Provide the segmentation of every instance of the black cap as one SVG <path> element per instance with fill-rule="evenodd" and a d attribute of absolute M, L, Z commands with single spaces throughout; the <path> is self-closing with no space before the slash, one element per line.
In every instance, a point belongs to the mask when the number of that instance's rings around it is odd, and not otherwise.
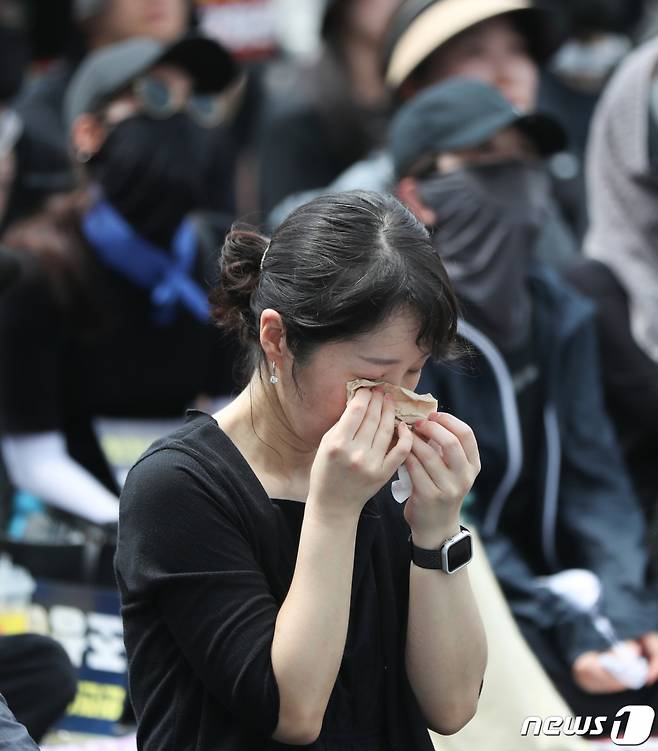
<path fill-rule="evenodd" d="M 103 48 L 87 56 L 77 70 L 66 91 L 64 109 L 66 124 L 69 129 L 80 114 L 91 112 L 101 104 L 116 94 L 149 69 L 160 63 L 171 63 L 179 66 L 191 75 L 198 90 L 208 92 L 220 92 L 237 78 L 239 71 L 238 65 L 227 51 L 215 41 L 199 35 L 189 35 L 173 43 L 165 44 L 147 37 L 135 37 Z"/>
<path fill-rule="evenodd" d="M 496 89 L 479 81 L 465 78 L 454 78 L 424 90 L 399 109 L 392 122 L 389 133 L 390 147 L 397 177 L 401 177 L 421 157 L 427 154 L 446 152 L 477 146 L 485 142 L 498 132 L 510 126 L 515 126 L 529 138 L 543 157 L 564 150 L 567 141 L 565 132 L 559 123 L 550 116 L 536 113 L 524 114 L 516 108 Z"/>

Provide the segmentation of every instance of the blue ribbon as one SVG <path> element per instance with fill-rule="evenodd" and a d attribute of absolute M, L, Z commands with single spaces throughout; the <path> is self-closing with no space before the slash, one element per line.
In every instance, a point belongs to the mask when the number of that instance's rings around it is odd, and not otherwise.
<path fill-rule="evenodd" d="M 177 306 L 181 305 L 200 321 L 208 322 L 210 309 L 207 294 L 191 275 L 197 256 L 197 239 L 192 221 L 188 218 L 181 223 L 172 240 L 171 253 L 166 252 L 139 235 L 127 221 L 106 200 L 99 200 L 84 216 L 82 222 L 83 233 L 101 261 L 137 286 L 150 292 L 150 298 L 154 308 L 154 321 L 160 325 L 168 325 L 175 319 Z"/>

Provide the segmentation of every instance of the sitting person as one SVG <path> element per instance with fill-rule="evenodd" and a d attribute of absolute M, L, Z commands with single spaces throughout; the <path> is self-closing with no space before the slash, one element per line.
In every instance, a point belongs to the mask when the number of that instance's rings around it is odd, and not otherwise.
<path fill-rule="evenodd" d="M 394 400 L 376 381 L 413 390 L 429 353 L 438 358 L 449 353 L 456 331 L 456 303 L 440 260 L 423 226 L 394 197 L 356 191 L 318 198 L 293 213 L 269 241 L 255 230 L 235 228 L 222 249 L 220 281 L 212 297 L 217 324 L 237 330 L 245 351 L 246 385 L 235 400 L 213 415 L 193 411 L 184 427 L 155 443 L 131 470 L 122 493 L 116 568 L 120 591 L 131 692 L 138 723 L 138 746 L 145 751 L 175 749 L 261 751 L 298 746 L 336 751 L 340 749 L 432 751 L 428 728 L 451 735 L 475 715 L 486 662 L 486 644 L 480 616 L 469 585 L 470 535 L 459 523 L 461 504 L 479 468 L 477 444 L 470 428 L 452 416 L 425 411 L 423 419 L 396 422 Z M 411 494 L 394 500 L 391 478 L 404 462 L 412 482 Z M 361 386 L 346 405 L 350 381 Z"/>
<path fill-rule="evenodd" d="M 17 96 L 16 107 L 24 126 L 23 134 L 17 155 L 16 181 L 13 189 L 7 219 L 11 221 L 38 210 L 50 195 L 73 189 L 76 184 L 76 176 L 69 155 L 69 136 L 62 110 L 62 103 L 68 86 L 79 65 L 86 55 L 109 45 L 135 37 L 150 37 L 162 43 L 169 43 L 182 36 L 190 29 L 192 21 L 190 0 L 159 0 L 156 7 L 151 0 L 72 0 L 59 9 L 62 15 L 70 15 L 65 23 L 71 26 L 66 37 L 66 46 L 62 57 L 32 77 Z"/>
<path fill-rule="evenodd" d="M 551 9 L 535 7 L 527 0 L 469 1 L 466 13 L 461 0 L 405 0 L 393 15 L 382 51 L 386 81 L 397 103 L 403 103 L 425 88 L 454 77 L 474 78 L 495 87 L 519 110 L 528 111 L 534 108 L 538 93 L 539 67 L 560 37 L 555 32 L 556 15 Z M 394 190 L 395 176 L 390 152 L 379 150 L 349 168 L 321 192 L 360 189 L 383 191 Z M 579 254 L 572 232 L 565 223 L 555 200 L 551 197 L 536 248 L 537 256 L 560 268 L 568 266 Z M 307 192 L 289 198 L 272 211 L 268 222 L 274 227 L 293 208 L 312 196 Z"/>
<path fill-rule="evenodd" d="M 588 260 L 570 272 L 568 279 L 597 303 L 603 380 L 607 405 L 614 422 L 637 492 L 652 530 L 652 578 L 658 583 L 658 382 L 658 239 L 655 233 L 655 213 L 658 208 L 658 81 L 655 71 L 658 60 L 658 40 L 646 43 L 628 58 L 610 82 L 595 113 L 588 155 L 587 170 L 591 225 L 585 241 L 584 252 Z"/>
<path fill-rule="evenodd" d="M 469 513 L 476 519 L 491 562 L 525 636 L 575 714 L 611 716 L 625 704 L 655 704 L 658 699 L 658 602 L 646 588 L 645 524 L 602 401 L 593 307 L 544 265 L 533 260 L 533 246 L 543 219 L 548 186 L 538 159 L 562 147 L 564 138 L 558 123 L 538 114 L 522 116 L 493 88 L 467 79 L 455 79 L 424 91 L 399 111 L 391 127 L 391 146 L 398 176 L 398 194 L 425 224 L 434 229 L 434 241 L 454 282 L 464 313 L 458 329 L 472 352 L 460 365 L 431 362 L 425 366 L 418 390 L 435 393 L 444 407 L 474 427 L 483 458 Z"/>
<path fill-rule="evenodd" d="M 386 133 L 390 103 L 380 67 L 380 50 L 385 29 L 399 0 L 334 0 L 326 3 L 322 27 L 323 51 L 317 60 L 302 65 L 288 61 L 272 66 L 266 77 L 266 93 L 260 162 L 261 210 L 268 212 L 287 196 L 307 189 L 324 187 L 352 164 L 383 144 Z"/>
<path fill-rule="evenodd" d="M 72 146 L 83 172 L 84 185 L 79 193 L 52 201 L 49 210 L 9 227 L 3 241 L 32 260 L 20 281 L 3 296 L 0 317 L 0 416 L 3 432 L 2 448 L 8 472 L 16 486 L 58 508 L 98 524 L 117 523 L 119 489 L 92 428 L 95 417 L 178 418 L 198 396 L 229 394 L 233 387 L 233 347 L 211 326 L 207 293 L 215 274 L 215 254 L 227 225 L 204 212 L 205 138 L 218 113 L 216 94 L 236 77 L 236 64 L 214 41 L 196 36 L 168 46 L 141 37 L 103 48 L 83 61 L 67 90 L 66 115 Z"/>

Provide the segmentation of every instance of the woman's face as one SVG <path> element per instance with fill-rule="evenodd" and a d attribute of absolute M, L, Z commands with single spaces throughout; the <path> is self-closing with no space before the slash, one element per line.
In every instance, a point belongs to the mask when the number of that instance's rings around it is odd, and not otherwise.
<path fill-rule="evenodd" d="M 305 366 L 296 368 L 296 376 L 299 387 L 299 394 L 291 376 L 292 358 L 288 355 L 282 365 L 279 393 L 281 404 L 291 428 L 307 447 L 317 447 L 324 434 L 339 420 L 346 406 L 346 382 L 356 379 L 383 381 L 412 390 L 417 386 L 421 370 L 429 355 L 415 343 L 419 331 L 417 318 L 409 312 L 401 312 L 392 316 L 389 321 L 369 332 L 348 341 L 326 344 L 319 347 Z"/>
<path fill-rule="evenodd" d="M 185 33 L 189 8 L 186 0 L 112 0 L 97 22 L 99 41 L 103 44 L 113 43 L 134 36 L 148 36 L 163 42 L 171 41 Z"/>
<path fill-rule="evenodd" d="M 499 89 L 503 95 L 519 109 L 525 111 L 533 110 L 536 100 L 538 81 L 538 70 L 528 51 L 526 40 L 516 29 L 509 19 L 502 17 L 485 21 L 462 33 L 448 42 L 430 59 L 424 80 L 429 84 L 453 77 L 464 77 L 479 80 Z"/>

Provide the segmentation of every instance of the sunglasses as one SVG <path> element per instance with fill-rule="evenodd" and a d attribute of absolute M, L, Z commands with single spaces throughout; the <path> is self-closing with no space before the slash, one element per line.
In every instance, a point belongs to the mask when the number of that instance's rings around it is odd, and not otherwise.
<path fill-rule="evenodd" d="M 136 80 L 133 86 L 133 92 L 143 111 L 152 117 L 158 119 L 166 119 L 183 110 L 202 127 L 209 128 L 217 126 L 225 117 L 225 107 L 221 96 L 216 94 L 205 94 L 177 86 L 159 77 L 152 75 L 145 75 Z"/>

